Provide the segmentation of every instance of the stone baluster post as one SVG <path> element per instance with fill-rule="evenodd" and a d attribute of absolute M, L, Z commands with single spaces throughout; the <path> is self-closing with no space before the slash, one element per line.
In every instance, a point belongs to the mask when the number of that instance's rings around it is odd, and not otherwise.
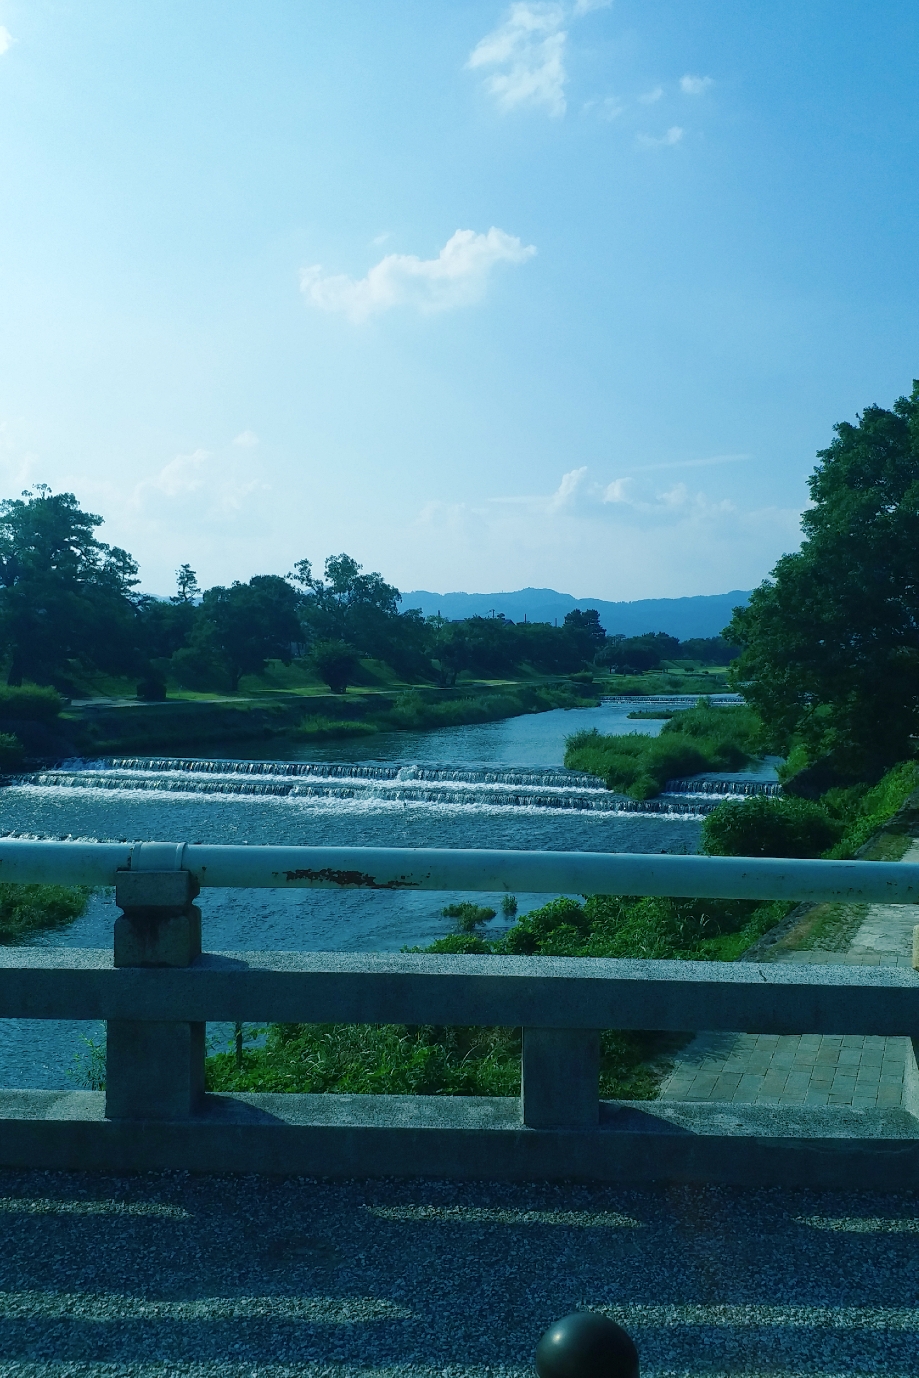
<path fill-rule="evenodd" d="M 199 1110 L 204 1094 L 205 1023 L 174 1022 L 119 1019 L 107 1023 L 106 1116 L 111 1119 L 168 1120 L 187 1118 Z M 115 902 L 123 911 L 114 924 L 114 966 L 119 967 L 181 967 L 191 965 L 201 952 L 201 913 L 193 901 L 198 891 L 197 881 L 180 866 L 184 848 L 165 844 L 142 844 L 135 848 L 130 870 L 117 873 Z"/>

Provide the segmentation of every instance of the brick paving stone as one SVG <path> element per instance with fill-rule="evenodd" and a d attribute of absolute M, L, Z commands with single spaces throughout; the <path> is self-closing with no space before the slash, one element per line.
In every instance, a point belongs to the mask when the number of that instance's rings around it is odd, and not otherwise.
<path fill-rule="evenodd" d="M 783 1035 L 727 1034 L 700 1034 L 679 1056 L 673 1070 L 661 1087 L 661 1096 L 668 1099 L 713 1099 L 759 1104 L 852 1105 L 860 1108 L 901 1105 L 909 1040 L 869 1035 Z M 893 965 L 911 967 L 912 931 L 918 915 L 914 906 L 872 905 L 846 952 L 812 951 L 782 953 L 774 959 L 805 964 Z M 903 860 L 919 862 L 919 840 L 915 840 Z"/>

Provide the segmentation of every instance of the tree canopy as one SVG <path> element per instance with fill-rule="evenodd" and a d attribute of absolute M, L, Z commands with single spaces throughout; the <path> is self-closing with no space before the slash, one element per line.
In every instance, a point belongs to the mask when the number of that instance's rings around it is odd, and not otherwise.
<path fill-rule="evenodd" d="M 804 539 L 799 552 L 783 556 L 745 608 L 737 609 L 724 636 L 743 649 L 731 672 L 733 680 L 769 728 L 775 748 L 783 752 L 799 741 L 812 760 L 829 755 L 846 771 L 876 770 L 911 753 L 911 738 L 919 732 L 919 382 L 915 382 L 910 397 L 900 397 L 890 409 L 868 406 L 854 424 L 841 422 L 831 445 L 817 454 L 819 462 L 808 483 L 813 505 L 802 517 Z"/>
<path fill-rule="evenodd" d="M 9 659 L 7 683 L 18 686 L 24 679 L 68 687 L 74 666 L 96 667 L 111 673 L 129 673 L 138 666 L 138 601 L 133 592 L 137 582 L 137 565 L 127 551 L 101 543 L 94 535 L 103 518 L 81 510 L 73 493 L 53 494 L 47 486 L 39 485 L 18 498 L 0 501 L 0 635 Z"/>
<path fill-rule="evenodd" d="M 608 639 L 595 609 L 573 610 L 562 625 L 510 621 L 501 614 L 452 622 L 414 609 L 400 611 L 401 593 L 377 572 L 368 572 L 346 552 L 326 558 L 321 577 L 304 558 L 287 577 L 264 575 L 202 590 L 193 566 L 184 562 L 176 572 L 176 593 L 167 598 L 138 593 L 137 565 L 126 551 L 103 543 L 96 534 L 102 519 L 81 509 L 75 496 L 40 486 L 0 505 L 0 652 L 10 685 L 27 681 L 55 686 L 67 693 L 84 692 L 97 675 L 134 676 L 140 697 L 163 699 L 170 679 L 191 690 L 235 692 L 243 675 L 262 673 L 270 660 L 304 659 L 337 692 L 366 677 L 365 660 L 384 662 L 404 682 L 453 685 L 460 674 L 502 679 L 522 673 L 571 674 L 607 663 L 649 669 L 681 653 L 680 642 L 663 634 Z M 695 658 L 720 654 L 713 640 L 692 645 Z"/>

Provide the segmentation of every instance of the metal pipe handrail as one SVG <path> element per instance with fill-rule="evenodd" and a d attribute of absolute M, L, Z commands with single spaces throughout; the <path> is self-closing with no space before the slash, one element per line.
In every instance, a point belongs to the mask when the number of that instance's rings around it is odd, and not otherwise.
<path fill-rule="evenodd" d="M 107 843 L 2 839 L 0 843 L 0 882 L 114 885 L 119 871 L 188 870 L 204 888 L 347 888 L 630 895 L 809 901 L 919 903 L 919 865 L 913 863 L 658 855 L 646 854 L 392 848 L 263 846 L 168 843 Z"/>

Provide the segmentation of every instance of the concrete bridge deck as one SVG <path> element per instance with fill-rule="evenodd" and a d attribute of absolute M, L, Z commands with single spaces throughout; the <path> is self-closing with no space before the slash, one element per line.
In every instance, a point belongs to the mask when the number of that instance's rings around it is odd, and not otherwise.
<path fill-rule="evenodd" d="M 334 1183 L 282 1178 L 24 1173 L 0 1172 L 0 1374 L 24 1378 L 389 1378 L 477 1378 L 531 1374 L 534 1344 L 548 1322 L 579 1306 L 603 1310 L 630 1328 L 640 1348 L 643 1378 L 738 1375 L 778 1378 L 906 1378 L 919 1368 L 919 1200 L 915 1196 L 683 1187 L 634 1190 L 565 1185 L 370 1181 Z"/>

